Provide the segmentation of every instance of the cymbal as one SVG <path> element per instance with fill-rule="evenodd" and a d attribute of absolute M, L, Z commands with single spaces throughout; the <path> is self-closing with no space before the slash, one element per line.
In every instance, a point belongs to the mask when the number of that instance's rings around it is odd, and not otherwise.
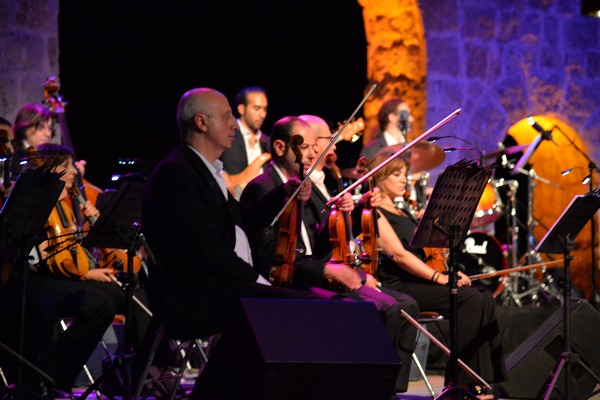
<path fill-rule="evenodd" d="M 497 158 L 503 155 L 512 155 L 521 152 L 529 147 L 529 144 L 525 145 L 517 145 L 498 150 L 491 153 L 487 154 L 482 158 L 487 159 Z"/>
<path fill-rule="evenodd" d="M 424 141 L 426 142 L 417 142 L 409 151 L 410 153 L 410 170 L 412 173 L 416 173 L 430 170 L 440 165 L 445 160 L 445 154 L 442 148 L 433 143 Z M 404 147 L 404 144 L 397 144 L 385 147 L 379 151 L 383 151 L 390 152 L 394 154 Z"/>
<path fill-rule="evenodd" d="M 361 178 L 364 174 L 365 173 L 358 172 L 357 168 L 345 168 L 347 169 L 342 169 L 341 168 L 340 173 L 344 178 L 348 179 L 357 180 Z"/>
<path fill-rule="evenodd" d="M 410 169 L 412 173 L 416 173 L 430 170 L 440 165 L 445 160 L 445 154 L 442 148 L 430 142 L 418 142 L 409 150 L 410 154 Z M 344 178 L 356 180 L 360 179 L 365 173 L 358 172 L 356 168 L 347 168 L 340 171 Z M 382 148 L 379 152 L 387 152 L 391 154 L 394 154 L 404 147 L 403 143 Z"/>

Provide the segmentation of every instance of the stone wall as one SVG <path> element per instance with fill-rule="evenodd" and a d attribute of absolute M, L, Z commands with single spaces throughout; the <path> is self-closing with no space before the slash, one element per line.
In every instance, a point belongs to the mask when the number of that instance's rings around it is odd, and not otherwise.
<path fill-rule="evenodd" d="M 27 102 L 41 102 L 44 96 L 43 85 L 48 76 L 59 75 L 58 17 L 58 0 L 0 0 L 0 115 L 12 122 L 19 108 Z"/>
<path fill-rule="evenodd" d="M 364 11 L 368 48 L 368 81 L 380 83 L 376 99 L 365 105 L 366 121 L 386 95 L 400 95 L 412 100 L 416 118 L 416 134 L 432 126 L 455 109 L 462 108 L 461 115 L 438 134 L 459 136 L 485 152 L 494 151 L 512 127 L 530 115 L 547 116 L 560 122 L 578 135 L 582 148 L 593 161 L 600 162 L 600 20 L 580 15 L 580 1 L 571 0 L 358 0 Z M 60 76 L 58 38 L 58 0 L 0 0 L 0 115 L 12 121 L 19 107 L 28 102 L 40 102 L 43 97 L 43 83 L 49 75 Z M 444 166 L 465 157 L 464 153 L 448 153 Z M 559 214 L 565 201 L 572 197 L 572 193 L 563 193 L 561 203 L 555 207 Z M 525 138 L 519 143 L 529 143 L 531 139 Z M 543 194 L 538 201 L 547 201 Z"/>

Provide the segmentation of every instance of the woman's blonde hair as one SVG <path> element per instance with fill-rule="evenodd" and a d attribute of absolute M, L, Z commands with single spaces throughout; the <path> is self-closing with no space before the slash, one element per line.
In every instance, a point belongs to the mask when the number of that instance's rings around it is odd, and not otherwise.
<path fill-rule="evenodd" d="M 378 186 L 382 182 L 390 175 L 397 171 L 401 170 L 403 168 L 409 168 L 409 163 L 406 158 L 402 156 L 398 156 L 390 161 L 383 167 L 376 172 L 373 176 L 374 180 L 374 184 Z M 384 162 L 391 157 L 395 153 L 385 150 L 381 150 L 375 154 L 369 162 L 369 172 Z M 380 187 L 380 189 L 384 189 Z"/>

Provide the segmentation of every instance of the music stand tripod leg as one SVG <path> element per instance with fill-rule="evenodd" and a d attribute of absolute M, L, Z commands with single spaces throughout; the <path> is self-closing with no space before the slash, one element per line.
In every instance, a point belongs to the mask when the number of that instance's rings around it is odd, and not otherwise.
<path fill-rule="evenodd" d="M 465 388 L 458 386 L 458 363 L 456 339 L 457 327 L 458 259 L 461 243 L 470 227 L 475 211 L 491 175 L 491 168 L 482 168 L 478 162 L 464 160 L 450 166 L 438 177 L 425 212 L 410 243 L 414 247 L 438 247 L 450 249 L 449 291 L 450 354 L 449 373 L 450 386 L 443 391 L 438 398 L 468 398 L 477 399 L 475 395 L 467 392 Z"/>
<path fill-rule="evenodd" d="M 457 342 L 457 326 L 458 322 L 457 315 L 457 307 L 458 277 L 457 272 L 458 262 L 457 255 L 460 250 L 460 246 L 459 242 L 460 236 L 460 227 L 457 225 L 452 225 L 450 234 L 449 279 L 448 283 L 449 289 L 449 314 L 450 328 L 449 332 L 450 346 L 449 364 L 451 384 L 440 393 L 435 399 L 461 399 L 468 398 L 476 400 L 477 396 L 457 384 L 458 380 L 458 358 L 456 340 Z"/>
<path fill-rule="evenodd" d="M 548 400 L 557 384 L 561 372 L 564 367 L 565 393 L 566 398 L 570 398 L 571 374 L 573 365 L 578 365 L 582 368 L 595 379 L 596 383 L 600 384 L 600 378 L 583 362 L 578 354 L 571 352 L 570 335 L 570 317 L 571 287 L 572 283 L 570 277 L 570 262 L 572 258 L 570 254 L 573 247 L 573 241 L 567 237 L 565 240 L 565 251 L 564 258 L 565 290 L 563 307 L 564 329 L 564 336 L 565 340 L 564 351 L 561 353 L 559 361 L 555 369 L 552 373 L 553 377 L 545 395 L 544 400 Z"/>
<path fill-rule="evenodd" d="M 125 312 L 126 321 L 125 332 L 125 341 L 126 353 L 116 355 L 112 360 L 112 365 L 102 375 L 80 398 L 84 398 L 101 382 L 105 379 L 105 375 L 114 371 L 120 366 L 124 366 L 124 377 L 122 387 L 124 400 L 132 399 L 133 393 L 132 367 L 134 355 L 133 350 L 131 333 L 132 309 L 134 297 L 135 275 L 133 271 L 133 259 L 139 239 L 135 227 L 141 219 L 141 201 L 143 190 L 143 185 L 125 181 L 119 188 L 81 244 L 85 247 L 114 248 L 127 249 L 127 271 L 125 275 L 126 281 L 124 287 L 126 295 Z"/>

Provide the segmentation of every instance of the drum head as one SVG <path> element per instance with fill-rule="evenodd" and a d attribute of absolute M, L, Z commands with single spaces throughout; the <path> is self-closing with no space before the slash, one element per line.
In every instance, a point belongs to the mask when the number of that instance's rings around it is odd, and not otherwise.
<path fill-rule="evenodd" d="M 457 255 L 458 263 L 464 265 L 464 273 L 469 276 L 477 274 L 488 273 L 492 273 L 504 269 L 508 269 L 507 260 L 502 251 L 501 244 L 497 239 L 482 232 L 472 232 L 466 237 L 461 250 Z M 481 286 L 493 292 L 494 297 L 497 297 L 502 291 L 504 287 L 502 277 L 493 277 L 495 278 L 483 279 L 474 281 L 473 285 Z"/>
<path fill-rule="evenodd" d="M 473 219 L 471 225 L 471 229 L 477 228 L 494 222 L 500 218 L 504 210 L 502 200 L 497 190 L 496 183 L 490 179 L 486 186 L 479 202 Z"/>

